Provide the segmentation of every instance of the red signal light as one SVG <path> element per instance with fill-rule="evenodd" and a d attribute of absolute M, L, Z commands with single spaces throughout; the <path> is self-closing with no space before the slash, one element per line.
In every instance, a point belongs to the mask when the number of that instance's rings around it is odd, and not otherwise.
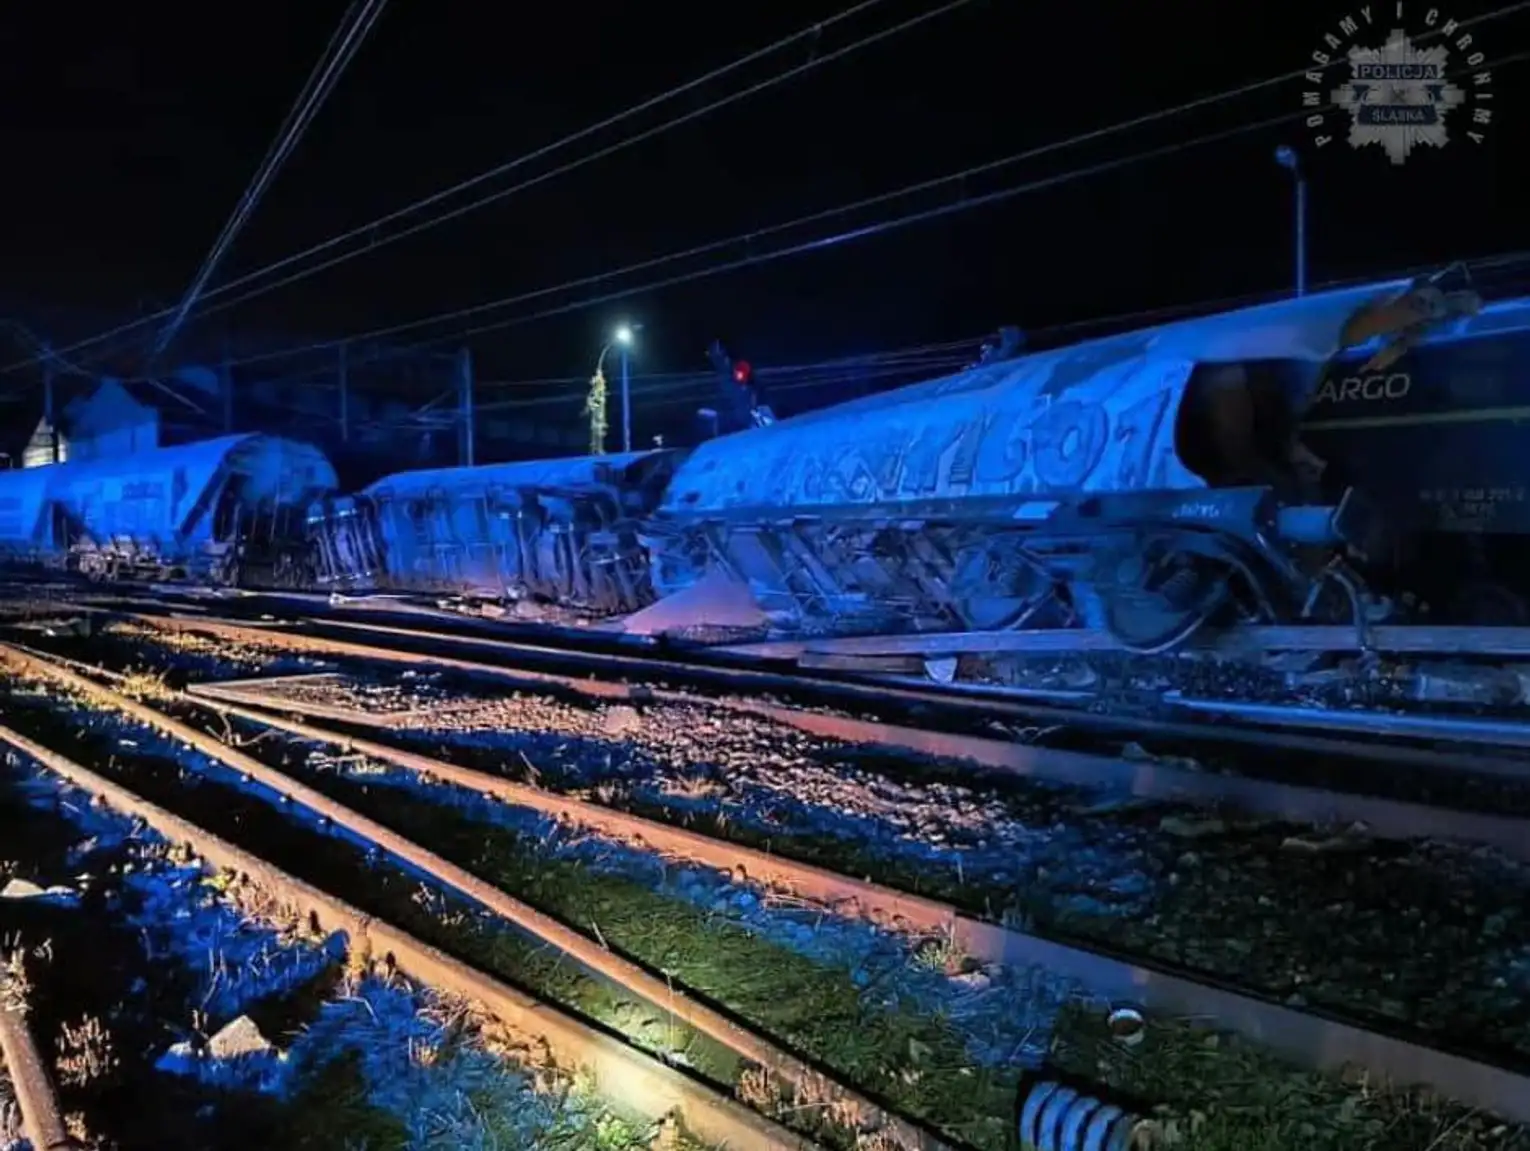
<path fill-rule="evenodd" d="M 733 379 L 739 386 L 747 386 L 752 380 L 752 366 L 746 361 L 738 361 L 733 368 Z"/>

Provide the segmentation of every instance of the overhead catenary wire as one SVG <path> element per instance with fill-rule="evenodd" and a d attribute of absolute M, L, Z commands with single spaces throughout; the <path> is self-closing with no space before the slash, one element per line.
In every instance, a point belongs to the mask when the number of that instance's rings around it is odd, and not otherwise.
<path fill-rule="evenodd" d="M 773 375 L 881 363 L 891 360 L 920 359 L 974 347 L 972 340 L 952 340 L 891 350 L 836 357 L 827 360 L 785 365 L 771 365 L 768 370 Z M 488 388 L 542 386 L 553 384 L 571 384 L 588 385 L 587 374 L 520 380 L 480 380 L 474 385 L 480 389 Z M 716 373 L 710 369 L 697 369 L 692 371 L 665 373 L 643 373 L 641 378 L 650 380 L 667 379 L 714 379 Z"/>
<path fill-rule="evenodd" d="M 583 310 L 633 296 L 835 247 L 999 203 L 1009 199 L 1284 124 L 1311 114 L 1312 109 L 1304 109 L 1116 158 L 916 212 L 885 219 L 843 231 L 604 293 L 524 315 L 457 330 L 418 342 L 404 351 L 417 350 Z M 664 258 L 634 264 L 604 276 L 592 277 L 358 333 L 339 339 L 252 355 L 235 362 L 246 365 L 324 351 L 349 341 L 382 339 L 482 314 L 576 287 L 597 279 L 608 279 L 667 262 Z M 851 211 L 857 204 L 815 214 L 706 246 L 721 248 Z M 937 183 L 956 183 L 972 173 L 973 168 L 912 187 L 923 190 Z M 1495 61 L 1496 67 L 1519 62 L 1530 56 L 1529 51 Z"/>
<path fill-rule="evenodd" d="M 772 396 L 811 388 L 836 392 L 849 387 L 876 392 L 960 370 L 969 364 L 986 335 L 796 364 L 759 366 L 757 374 Z M 1278 288 L 1118 313 L 1026 329 L 1027 339 L 1050 344 L 1055 338 L 1072 336 L 1082 329 L 1117 329 L 1125 325 L 1162 322 L 1289 298 L 1289 285 Z M 632 395 L 674 404 L 715 394 L 720 382 L 714 369 L 664 373 L 642 373 L 633 377 Z M 524 399 L 494 400 L 476 406 L 480 415 L 584 403 L 588 377 L 579 375 L 521 380 L 479 381 L 478 387 L 503 389 L 564 384 L 579 385 L 579 390 Z M 451 425 L 458 416 L 430 412 L 431 407 L 454 399 L 455 391 L 444 393 L 415 412 L 402 417 L 368 419 L 354 423 L 355 428 L 415 427 L 427 431 Z M 1509 251 L 1462 260 L 1479 285 L 1491 271 L 1530 266 L 1530 251 Z M 1438 271 L 1438 264 L 1426 264 L 1331 280 L 1316 285 L 1315 290 L 1329 290 L 1383 280 L 1395 280 Z M 306 409 L 303 418 L 339 419 Z"/>
<path fill-rule="evenodd" d="M 804 363 L 759 366 L 756 374 L 772 396 L 811 388 L 834 392 L 850 387 L 879 391 L 960 370 L 971 362 L 985 335 Z M 1026 329 L 1027 340 L 1045 343 L 1088 329 L 1118 329 L 1125 325 L 1162 322 L 1289 298 L 1289 285 L 1278 288 L 1118 313 Z M 678 404 L 716 394 L 719 382 L 715 369 L 634 375 L 632 396 Z M 477 405 L 479 414 L 583 404 L 587 393 L 587 375 L 478 382 L 479 388 L 543 387 L 562 384 L 577 385 L 580 390 L 522 399 L 493 400 Z M 355 428 L 417 427 L 426 431 L 450 426 L 458 416 L 428 411 L 437 404 L 451 401 L 457 394 L 452 390 L 404 417 L 367 419 L 354 423 Z M 1438 263 L 1387 270 L 1319 283 L 1315 290 L 1329 290 L 1383 280 L 1395 280 L 1438 271 Z M 1486 272 L 1530 265 L 1530 251 L 1510 251 L 1465 259 L 1475 282 L 1481 284 Z M 304 418 L 339 419 L 305 409 Z"/>
<path fill-rule="evenodd" d="M 809 377 L 787 375 L 781 381 L 776 378 L 778 369 L 761 370 L 760 378 L 771 394 L 800 388 L 930 375 L 957 370 L 972 360 L 970 354 L 920 361 L 913 360 L 870 365 L 857 369 L 825 370 Z M 669 380 L 648 385 L 642 376 L 636 377 L 630 394 L 650 399 L 659 398 L 680 401 L 696 395 L 715 393 L 720 381 L 714 373 L 691 380 Z M 497 400 L 477 405 L 478 412 L 552 406 L 580 401 L 583 397 L 574 392 L 523 399 Z"/>
<path fill-rule="evenodd" d="M 1316 112 L 1337 108 L 1333 103 L 1317 108 L 1309 107 L 1122 156 L 921 211 L 645 283 L 522 316 L 459 330 L 415 344 L 413 350 L 565 314 L 632 296 L 843 244 L 983 207 L 1023 195 L 1306 118 Z M 561 283 L 331 340 L 248 356 L 237 363 L 251 364 L 329 349 L 343 342 L 381 339 L 471 317 L 726 250 L 941 187 L 964 184 L 968 180 L 1101 135 L 1104 129 L 985 162 L 890 191 L 635 263 Z M 1523 61 L 1530 53 L 1521 52 L 1471 69 L 1502 67 Z M 1527 0 L 1490 16 L 1530 7 Z"/>
<path fill-rule="evenodd" d="M 975 168 L 961 174 L 968 177 L 980 174 L 1027 159 L 1031 159 L 1066 148 L 1097 140 L 1155 122 L 1181 115 L 1233 99 L 1300 78 L 1341 66 L 1347 61 L 1340 59 L 1325 65 L 1310 63 L 1304 67 L 1174 106 L 1138 116 L 1098 129 L 1020 153 Z M 602 273 L 537 293 L 517 297 L 510 301 L 497 301 L 481 307 L 485 309 L 514 302 L 522 302 L 534 295 L 544 295 L 578 286 L 586 286 L 638 270 L 708 253 L 738 242 L 740 238 L 735 237 L 728 240 L 700 246 L 651 261 L 610 272 Z M 424 205 L 427 201 L 421 201 L 395 213 L 325 242 L 304 253 L 298 253 L 222 286 L 217 292 L 226 291 L 275 269 L 342 242 L 348 237 L 356 238 L 373 229 L 380 223 L 389 218 L 395 219 Z M 414 228 L 379 242 L 388 243 L 458 215 L 543 180 L 551 178 L 609 153 L 609 149 L 562 167 L 535 179 L 529 183 L 498 192 L 457 210 L 432 222 L 425 222 Z M 1530 0 L 1519 1 L 1482 14 L 1428 31 L 1415 38 L 1416 42 L 1422 43 L 1446 33 L 1448 27 L 1453 32 L 1482 24 L 1530 8 Z M 916 185 L 818 214 L 820 219 L 836 214 L 867 207 L 949 182 L 959 177 L 940 178 L 926 186 Z M 760 84 L 712 105 L 613 146 L 617 149 L 626 147 L 643 139 L 705 113 L 761 89 Z M 344 261 L 337 259 L 285 278 L 276 284 L 227 300 L 208 311 L 223 310 L 279 286 L 294 282 L 311 273 Z M 738 67 L 752 59 L 756 59 L 814 31 L 809 29 L 732 64 L 690 83 L 686 88 L 692 88 Z M 645 107 L 650 107 L 673 97 L 670 92 L 636 108 L 543 149 L 540 154 L 562 147 L 566 143 L 590 134 L 602 127 L 626 118 Z M 68 346 L 61 350 L 68 352 L 93 344 L 130 330 L 157 317 L 151 316 Z M 764 83 L 767 87 L 786 79 L 810 67 L 825 63 L 860 46 L 862 42 L 811 61 L 807 64 Z M 861 5 L 817 26 L 822 27 L 860 11 L 866 5 Z M 23 361 L 0 369 L 1 375 L 26 366 L 34 361 Z M 877 38 L 883 38 L 910 25 L 906 23 L 877 34 Z M 745 235 L 752 237 L 769 233 L 771 229 L 755 229 Z M 914 19 L 920 21 L 945 12 L 944 8 Z M 504 171 L 534 157 L 526 157 L 498 170 Z M 450 189 L 437 195 L 443 199 L 454 192 Z M 792 221 L 793 225 L 805 224 L 808 218 Z M 1301 115 L 1311 114 L 1315 109 L 1305 108 Z M 488 179 L 492 173 L 484 173 L 480 179 Z M 373 249 L 370 245 L 361 251 Z M 785 226 L 777 226 L 776 231 Z M 348 254 L 344 259 L 352 258 Z"/>
<path fill-rule="evenodd" d="M 516 317 L 506 323 L 489 325 L 484 328 L 469 330 L 469 334 L 484 330 L 492 330 L 512 324 L 526 322 L 551 314 L 559 314 L 589 306 L 638 291 L 649 290 L 656 285 L 649 284 L 644 286 L 592 300 L 586 300 L 547 312 L 525 317 Z M 1133 162 L 1158 154 L 1164 150 L 1155 150 L 1109 164 L 1099 166 L 1079 172 L 1066 173 L 1059 177 L 1014 189 L 1003 190 L 995 195 L 999 197 L 1015 194 L 1039 186 L 1044 186 L 1066 179 L 1071 179 L 1090 174 L 1095 171 L 1125 163 Z M 287 350 L 271 355 L 252 357 L 235 363 L 246 363 L 292 355 L 300 354 L 305 351 L 321 350 L 331 348 L 341 343 L 366 338 L 377 333 L 367 333 L 362 336 L 347 337 L 345 341 L 331 341 L 294 350 Z M 1171 149 L 1191 146 L 1227 135 L 1245 131 L 1253 131 L 1268 125 L 1271 121 L 1264 121 L 1235 129 L 1230 133 L 1221 133 L 1172 146 Z M 1153 309 L 1146 313 L 1135 313 L 1130 316 L 1149 314 L 1165 315 L 1174 312 L 1192 311 L 1209 305 L 1203 303 L 1187 305 L 1174 309 Z M 847 238 L 856 238 L 861 235 L 872 234 L 877 231 L 887 230 L 888 221 L 871 229 L 864 229 L 845 235 L 827 238 L 833 242 L 839 242 Z M 1125 319 L 1130 317 L 1112 317 L 1110 318 L 1080 321 L 1062 327 L 1098 326 L 1112 321 Z M 704 270 L 699 274 L 694 274 L 680 278 L 684 280 L 696 279 L 703 275 L 708 275 L 727 270 L 736 265 L 729 265 L 722 268 Z M 916 221 L 921 218 L 928 218 L 931 213 L 920 213 L 913 217 L 908 217 L 890 222 L 891 225 L 900 225 Z M 1526 54 L 1521 54 L 1516 56 L 1494 61 L 1488 67 L 1496 67 L 1522 60 Z M 566 397 L 548 397 L 544 400 L 523 401 L 527 403 L 544 402 L 558 403 L 563 402 Z M 803 246 L 799 250 L 805 250 L 828 245 L 825 240 L 819 240 Z M 1301 113 L 1296 113 L 1289 117 L 1279 117 L 1274 120 L 1292 119 L 1299 115 L 1311 114 L 1312 109 L 1303 109 Z M 1509 254 L 1498 258 L 1504 261 L 1522 259 L 1522 255 Z M 768 253 L 763 259 L 780 258 L 784 253 Z M 959 210 L 965 206 L 957 205 L 947 209 L 938 209 L 936 214 L 949 210 Z M 395 354 L 406 354 L 419 348 L 401 349 Z M 741 262 L 746 265 L 764 260 L 749 260 Z M 442 341 L 440 337 L 426 343 L 437 343 Z M 983 202 L 990 202 L 995 197 L 986 197 Z M 663 281 L 660 286 L 674 281 Z M 614 275 L 620 274 L 622 270 L 618 270 Z M 453 340 L 461 336 L 452 336 Z M 973 203 L 967 206 L 978 206 Z M 428 346 L 423 344 L 417 347 Z M 1271 293 L 1277 295 L 1283 293 Z"/>
<path fill-rule="evenodd" d="M 984 336 L 975 335 L 970 338 L 803 364 L 759 366 L 756 373 L 773 393 L 857 378 L 849 367 L 862 361 L 885 378 L 897 374 L 893 369 L 903 367 L 934 372 L 959 369 L 971 361 Z M 1131 324 L 1165 322 L 1196 315 L 1271 302 L 1290 297 L 1290 287 L 1284 287 L 1117 313 L 1025 329 L 1028 341 L 1067 336 L 1084 329 L 1112 329 Z M 686 388 L 715 387 L 717 375 L 708 369 L 689 372 L 645 373 L 633 377 L 632 395 L 647 397 L 662 395 L 677 399 Z M 1401 279 L 1436 271 L 1437 263 L 1389 269 L 1372 274 L 1331 280 L 1315 285 L 1315 290 L 1332 290 L 1382 280 Z M 1517 266 L 1530 266 L 1530 249 L 1475 257 L 1462 261 L 1479 280 L 1484 272 Z M 570 392 L 524 399 L 491 401 L 478 410 L 550 405 L 583 401 L 584 392 Z M 582 376 L 484 382 L 482 386 L 504 388 L 523 386 L 582 385 L 588 381 Z M 963 354 L 941 357 L 938 349 L 967 349 Z"/>
<path fill-rule="evenodd" d="M 169 347 L 231 245 L 258 206 L 260 200 L 322 106 L 376 22 L 387 0 L 353 0 L 309 75 L 262 160 L 224 226 L 154 344 L 149 359 L 150 368 Z"/>
<path fill-rule="evenodd" d="M 377 229 L 397 221 L 671 101 L 810 37 L 817 39 L 825 29 L 849 20 L 884 1 L 863 0 L 856 4 L 703 75 L 533 151 L 232 280 L 205 294 L 213 298 L 355 239 L 364 240 L 363 246 L 212 307 L 206 313 L 225 309 L 436 226 L 587 165 L 816 69 L 973 2 L 969 0 L 948 0 L 942 6 L 864 36 L 843 47 L 813 57 L 806 62 L 534 178 L 491 193 L 397 233 L 378 237 Z M 127 333 L 172 313 L 168 308 L 69 345 L 64 351 L 75 351 Z M 19 364 L 0 368 L 0 375 L 27 365 Z"/>
<path fill-rule="evenodd" d="M 376 237 L 375 230 L 432 203 L 437 203 L 462 189 L 505 173 L 617 123 L 807 37 L 819 37 L 825 27 L 849 18 L 882 0 L 865 0 L 829 20 L 817 23 L 707 75 L 527 155 L 466 181 L 457 188 L 441 192 L 248 275 L 225 286 L 230 289 L 349 240 L 365 237 L 365 244 L 214 305 L 206 310 L 208 314 L 230 308 L 425 231 L 575 171 L 772 88 L 968 5 L 975 0 L 948 0 L 940 6 L 864 36 L 840 48 L 813 56 L 806 62 L 557 167 L 444 212 L 391 235 Z"/>

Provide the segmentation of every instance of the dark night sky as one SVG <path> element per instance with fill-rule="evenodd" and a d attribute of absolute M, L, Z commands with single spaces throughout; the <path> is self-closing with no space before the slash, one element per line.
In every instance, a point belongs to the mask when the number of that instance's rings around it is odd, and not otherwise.
<path fill-rule="evenodd" d="M 1051 4 L 978 0 L 921 27 L 569 175 L 224 313 L 238 328 L 324 340 L 561 282 L 804 214 L 1296 68 L 1347 10 L 1342 3 Z M 622 315 L 645 322 L 643 365 L 653 371 L 695 370 L 708 339 L 723 334 L 758 363 L 798 361 L 973 336 L 1007 321 L 1032 327 L 1282 287 L 1290 279 L 1290 179 L 1271 160 L 1277 142 L 1306 142 L 1295 122 L 885 235 L 473 339 L 481 376 L 506 379 L 587 373 L 603 332 Z M 257 5 L 59 3 L 7 5 L 0 19 L 7 235 L 0 295 L 15 312 L 66 308 L 80 331 L 175 302 L 222 225 L 346 5 L 340 0 L 273 0 Z M 843 1 L 736 0 L 727 4 L 392 2 L 234 248 L 220 278 L 243 273 L 560 137 L 843 8 Z M 1356 153 L 1341 143 L 1309 158 L 1313 280 L 1529 247 L 1530 176 L 1507 160 L 1530 136 L 1530 65 L 1497 72 L 1494 130 L 1481 148 L 1461 139 L 1393 169 L 1376 148 Z M 1296 82 L 970 181 L 968 196 L 1299 109 L 1303 83 Z M 496 182 L 501 188 L 804 60 L 802 45 Z M 887 0 L 821 37 L 821 53 L 938 4 L 939 0 Z M 1530 14 L 1519 12 L 1480 27 L 1477 42 L 1493 58 L 1530 49 Z M 850 225 L 952 201 L 950 188 L 847 220 Z M 481 324 L 642 280 L 563 295 L 476 319 Z M 1502 6 L 1473 0 L 1477 7 L 1441 11 L 1460 20 Z M 1402 23 L 1417 31 L 1427 6 L 1418 4 Z"/>

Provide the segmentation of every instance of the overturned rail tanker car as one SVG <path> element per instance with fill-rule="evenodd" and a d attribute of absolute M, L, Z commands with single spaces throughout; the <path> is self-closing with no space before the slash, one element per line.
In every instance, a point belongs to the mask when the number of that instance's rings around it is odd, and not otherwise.
<path fill-rule="evenodd" d="M 189 579 L 212 583 L 273 587 L 304 586 L 312 581 L 304 528 L 308 505 L 338 486 L 335 472 L 323 454 L 308 444 L 252 433 L 104 458 L 0 473 L 0 558 L 109 579 Z"/>
<path fill-rule="evenodd" d="M 1335 486 L 1297 439 L 1298 426 L 1339 352 L 1359 348 L 1360 366 L 1373 375 L 1435 327 L 1479 309 L 1475 295 L 1423 279 L 1327 293 L 1117 336 L 996 363 L 706 443 L 680 462 L 650 528 L 657 589 L 672 594 L 719 565 L 745 583 L 780 628 L 810 637 L 1076 627 L 1108 632 L 1117 646 L 1145 655 L 1173 650 L 1209 623 L 1346 622 L 1362 627 L 1397 610 L 1398 599 L 1368 581 L 1374 569 L 1385 583 L 1393 553 L 1386 510 L 1361 489 Z"/>
<path fill-rule="evenodd" d="M 641 531 L 670 475 L 675 452 L 654 451 L 597 457 L 585 457 L 399 473 L 385 477 L 356 495 L 324 500 L 310 510 L 309 527 L 320 585 L 334 591 L 399 590 L 513 600 L 532 599 L 604 616 L 638 610 L 653 598 Z"/>

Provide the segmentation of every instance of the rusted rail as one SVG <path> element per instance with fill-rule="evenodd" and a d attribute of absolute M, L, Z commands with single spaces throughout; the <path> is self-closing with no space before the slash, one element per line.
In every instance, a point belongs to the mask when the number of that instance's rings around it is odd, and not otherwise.
<path fill-rule="evenodd" d="M 0 1054 L 21 1112 L 24 1134 L 35 1151 L 61 1151 L 79 1146 L 69 1135 L 61 1116 L 53 1085 L 26 1023 L 22 1006 L 7 1001 L 5 988 L 0 986 Z"/>
<path fill-rule="evenodd" d="M 1074 977 L 1097 994 L 1136 1001 L 1159 1013 L 1212 1019 L 1219 1026 L 1269 1046 L 1306 1065 L 1326 1069 L 1361 1066 L 1394 1083 L 1427 1083 L 1447 1096 L 1522 1121 L 1530 1121 L 1530 1078 L 1313 1014 L 1169 974 L 962 915 L 951 906 L 710 837 L 293 719 L 289 716 L 197 696 L 211 707 L 311 740 L 339 746 L 622 839 L 639 842 L 659 852 L 712 867 L 743 872 L 752 880 L 844 912 L 856 913 L 899 929 L 950 936 L 968 954 L 982 961 L 1041 967 Z"/>
<path fill-rule="evenodd" d="M 390 649 L 299 634 L 275 633 L 209 621 L 162 621 L 149 617 L 134 617 L 146 623 L 243 641 L 285 645 L 293 649 L 413 667 L 431 666 L 533 690 L 559 689 L 604 701 L 714 707 L 757 716 L 820 737 L 965 761 L 1015 776 L 1123 792 L 1138 798 L 1203 806 L 1227 806 L 1274 819 L 1306 823 L 1363 823 L 1371 834 L 1383 838 L 1443 837 L 1488 845 L 1530 861 L 1530 820 L 1437 808 L 1409 802 L 1301 786 L 1261 778 L 1196 771 L 1158 762 L 1031 746 L 1015 742 L 819 713 L 751 699 L 709 699 L 667 690 L 507 668 L 440 655 L 422 656 Z M 1470 761 L 1473 769 L 1530 778 L 1530 764 L 1483 758 Z M 1386 759 L 1408 760 L 1407 749 L 1387 750 Z M 1301 739 L 1300 747 L 1314 751 L 1326 741 Z M 1412 748 L 1420 763 L 1441 764 Z M 1281 737 L 1265 734 L 1260 741 L 1268 747 Z M 272 707 L 301 710 L 273 702 Z"/>
<path fill-rule="evenodd" d="M 286 775 L 161 712 L 104 687 L 76 673 L 1 643 L 0 661 L 17 673 L 51 680 L 88 699 L 162 731 L 230 769 L 325 818 L 414 867 L 560 951 L 591 972 L 613 982 L 789 1084 L 799 1097 L 828 1103 L 860 1129 L 884 1131 L 903 1147 L 925 1151 L 943 1151 L 946 1145 L 928 1132 L 889 1112 L 853 1088 L 831 1078 L 671 983 L 612 953 L 599 943 L 502 891 L 399 834 Z"/>
<path fill-rule="evenodd" d="M 599 1092 L 631 1112 L 655 1122 L 678 1109 L 688 1128 L 701 1138 L 730 1147 L 758 1147 L 797 1151 L 814 1145 L 717 1092 L 545 1002 L 526 995 L 305 882 L 17 732 L 0 725 L 0 740 L 123 814 L 139 819 L 172 842 L 186 844 L 209 865 L 244 876 L 305 918 L 313 918 L 324 930 L 346 934 L 348 952 L 362 959 L 391 957 L 402 971 L 419 982 L 479 1004 L 488 1014 L 517 1033 L 543 1038 L 561 1067 L 592 1072 Z"/>

